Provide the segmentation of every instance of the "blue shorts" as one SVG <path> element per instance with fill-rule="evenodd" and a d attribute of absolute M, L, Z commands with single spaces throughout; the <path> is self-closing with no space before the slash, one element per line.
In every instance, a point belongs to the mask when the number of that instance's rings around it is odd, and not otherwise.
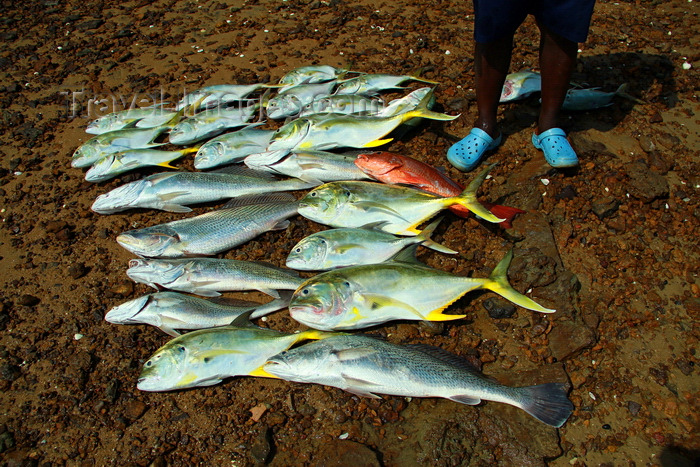
<path fill-rule="evenodd" d="M 476 42 L 483 43 L 491 42 L 513 34 L 530 13 L 547 29 L 573 42 L 585 42 L 587 37 L 595 0 L 473 0 L 475 15 L 474 35 Z"/>

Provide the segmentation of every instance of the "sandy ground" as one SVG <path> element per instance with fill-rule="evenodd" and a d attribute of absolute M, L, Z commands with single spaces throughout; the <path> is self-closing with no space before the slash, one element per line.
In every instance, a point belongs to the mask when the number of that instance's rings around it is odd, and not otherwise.
<path fill-rule="evenodd" d="M 547 317 L 520 309 L 510 318 L 492 319 L 482 304 L 494 294 L 472 294 L 452 305 L 451 312 L 468 314 L 468 319 L 440 325 L 395 323 L 372 330 L 396 343 L 429 343 L 467 358 L 501 381 L 522 385 L 568 380 L 576 412 L 560 430 L 547 427 L 517 409 L 492 402 L 473 407 L 435 399 L 362 399 L 336 389 L 241 377 L 213 387 L 169 393 L 142 393 L 135 386 L 142 363 L 169 338 L 150 326 L 113 326 L 102 319 L 111 307 L 150 291 L 124 275 L 130 255 L 113 240 L 123 230 L 177 219 L 183 215 L 143 210 L 101 217 L 88 209 L 96 196 L 149 171 L 97 185 L 84 182 L 82 170 L 70 168 L 70 154 L 89 137 L 83 131 L 90 118 L 137 99 L 175 98 L 207 84 L 272 82 L 297 65 L 316 64 L 347 66 L 359 71 L 409 74 L 418 71 L 437 82 L 438 108 L 461 117 L 453 122 L 424 124 L 400 137 L 387 148 L 445 168 L 459 182 L 471 179 L 448 165 L 443 156 L 454 138 L 467 133 L 474 117 L 471 2 L 442 2 L 433 6 L 413 0 L 391 2 L 294 0 L 222 2 L 3 2 L 0 29 L 1 140 L 0 159 L 0 457 L 2 465 L 293 465 L 692 465 L 698 456 L 698 277 L 698 129 L 699 9 L 696 1 L 597 2 L 589 40 L 582 48 L 574 80 L 611 91 L 624 82 L 641 104 L 620 98 L 603 110 L 565 114 L 564 124 L 581 158 L 581 169 L 566 173 L 551 169 L 529 142 L 538 107 L 537 97 L 502 106 L 501 123 L 507 140 L 487 161 L 498 163 L 482 191 L 483 198 L 527 210 L 508 231 L 448 215 L 435 239 L 461 252 L 457 259 L 422 249 L 420 257 L 430 265 L 461 275 L 484 276 L 512 246 L 517 254 L 509 275 L 514 286 L 559 311 Z M 269 233 L 221 257 L 282 263 L 293 243 L 322 227 L 297 216 L 286 231 Z M 511 69 L 537 68 L 537 30 L 530 18 L 519 31 Z M 289 331 L 303 329 L 282 310 L 262 325 Z M 191 169 L 191 157 L 178 164 Z"/>

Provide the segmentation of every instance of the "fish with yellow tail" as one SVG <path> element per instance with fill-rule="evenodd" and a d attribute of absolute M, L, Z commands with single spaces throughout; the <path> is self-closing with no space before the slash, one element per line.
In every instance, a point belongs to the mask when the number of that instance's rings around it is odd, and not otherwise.
<path fill-rule="evenodd" d="M 199 148 L 195 147 L 172 151 L 165 151 L 153 149 L 133 149 L 116 153 L 107 154 L 93 164 L 91 168 L 86 172 L 85 180 L 91 182 L 100 182 L 109 180 L 123 173 L 145 167 L 159 166 L 164 168 L 177 169 L 169 163 L 191 153 L 196 152 Z"/>
<path fill-rule="evenodd" d="M 146 362 L 138 379 L 137 388 L 143 391 L 168 391 L 200 386 L 210 386 L 216 384 L 229 377 L 252 375 L 271 357 L 289 348 L 298 342 L 324 338 L 333 334 L 316 331 L 309 331 L 293 334 L 285 333 L 259 327 L 246 323 L 248 316 L 244 315 L 229 326 L 210 328 L 193 331 L 175 338 L 156 351 Z"/>
<path fill-rule="evenodd" d="M 318 274 L 302 283 L 294 292 L 289 307 L 291 317 L 301 323 L 318 330 L 345 330 L 360 329 L 394 320 L 448 321 L 463 318 L 467 315 L 447 315 L 443 313 L 447 307 L 470 291 L 484 289 L 492 291 L 521 307 L 543 313 L 551 313 L 555 311 L 544 307 L 514 289 L 508 282 L 506 273 L 513 256 L 512 250 L 499 263 L 488 278 L 472 278 L 459 276 L 425 266 L 403 262 L 386 262 L 381 264 L 352 266 Z"/>
<path fill-rule="evenodd" d="M 316 188 L 307 194 L 299 203 L 299 214 L 313 221 L 335 227 L 361 227 L 371 224 L 377 229 L 397 235 L 419 235 L 418 226 L 431 218 L 440 211 L 454 205 L 461 205 L 488 222 L 499 222 L 503 220 L 496 217 L 477 200 L 476 193 L 492 166 L 490 166 L 475 178 L 460 195 L 448 197 L 443 197 L 412 188 L 365 181 L 351 181 L 331 182 Z"/>

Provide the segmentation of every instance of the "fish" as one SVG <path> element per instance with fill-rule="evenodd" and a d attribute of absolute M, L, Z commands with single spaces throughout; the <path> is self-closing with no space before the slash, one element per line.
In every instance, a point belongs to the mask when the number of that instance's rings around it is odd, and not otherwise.
<path fill-rule="evenodd" d="M 512 249 L 494 269 L 488 278 L 474 278 L 457 276 L 450 273 L 414 263 L 392 261 L 370 265 L 351 266 L 320 273 L 304 282 L 295 290 L 289 305 L 290 314 L 293 319 L 311 328 L 330 331 L 359 329 L 395 320 L 411 320 L 444 321 L 463 318 L 467 315 L 447 315 L 442 312 L 451 304 L 472 290 L 484 289 L 492 291 L 521 307 L 542 313 L 552 313 L 556 311 L 544 307 L 514 289 L 508 282 L 506 273 L 513 256 Z"/>
<path fill-rule="evenodd" d="M 361 227 L 373 223 L 379 230 L 398 235 L 416 235 L 420 233 L 418 226 L 442 210 L 456 204 L 462 205 L 489 222 L 502 222 L 504 219 L 497 218 L 477 201 L 476 192 L 492 166 L 489 166 L 477 176 L 461 194 L 453 197 L 443 197 L 413 188 L 366 181 L 350 181 L 330 182 L 313 189 L 299 201 L 299 214 L 313 221 L 333 227 Z"/>
<path fill-rule="evenodd" d="M 579 89 L 573 88 L 568 90 L 561 108 L 567 110 L 579 111 L 594 110 L 612 105 L 613 98 L 617 96 L 622 97 L 637 103 L 642 103 L 644 102 L 626 93 L 628 84 L 624 83 L 618 87 L 617 91 L 611 92 L 604 92 L 599 90 L 600 88 Z"/>
<path fill-rule="evenodd" d="M 239 162 L 243 160 L 248 155 L 264 151 L 271 140 L 274 130 L 263 130 L 255 127 L 261 124 L 252 124 L 240 130 L 218 136 L 205 142 L 201 145 L 194 158 L 194 167 L 199 170 L 207 169 L 230 163 Z"/>
<path fill-rule="evenodd" d="M 342 267 L 365 264 L 375 264 L 390 260 L 403 250 L 412 245 L 419 244 L 447 254 L 456 254 L 457 252 L 435 242 L 429 238 L 439 223 L 438 219 L 416 236 L 406 237 L 398 237 L 388 233 L 377 230 L 364 228 L 348 228 L 330 229 L 312 234 L 304 238 L 293 247 L 286 260 L 286 266 L 293 269 L 302 270 L 328 270 Z"/>
<path fill-rule="evenodd" d="M 365 173 L 377 180 L 384 183 L 405 185 L 415 187 L 430 193 L 446 197 L 459 195 L 464 189 L 462 185 L 449 178 L 446 174 L 427 164 L 410 157 L 388 152 L 360 153 L 355 160 L 354 164 Z M 482 205 L 497 217 L 505 219 L 499 224 L 506 229 L 512 228 L 512 222 L 515 216 L 527 212 L 516 208 L 498 205 L 487 202 L 481 201 Z M 470 214 L 469 210 L 460 205 L 449 206 L 449 210 L 462 217 L 466 217 Z"/>
<path fill-rule="evenodd" d="M 248 125 L 248 121 L 254 116 L 259 107 L 257 104 L 244 106 L 227 108 L 219 107 L 203 111 L 181 121 L 174 126 L 169 134 L 169 143 L 177 145 L 188 145 L 217 135 L 229 129 L 240 127 Z"/>
<path fill-rule="evenodd" d="M 400 76 L 385 74 L 364 74 L 341 82 L 334 94 L 374 94 L 380 91 L 394 89 L 401 89 L 400 85 L 408 81 L 418 81 L 431 84 L 438 84 L 437 82 L 410 75 L 400 75 Z"/>
<path fill-rule="evenodd" d="M 77 148 L 72 157 L 71 166 L 77 168 L 89 167 L 98 160 L 108 154 L 112 153 L 121 152 L 131 149 L 139 149 L 150 148 L 164 145 L 166 143 L 157 143 L 155 142 L 161 135 L 169 130 L 171 126 L 165 125 L 158 127 L 145 129 L 135 128 L 129 128 L 110 132 L 94 136 Z"/>
<path fill-rule="evenodd" d="M 331 94 L 337 83 L 334 81 L 298 85 L 280 90 L 277 95 L 267 101 L 266 110 L 267 116 L 272 119 L 278 119 L 286 117 L 296 116 L 306 106 L 314 102 L 315 99 L 325 97 Z"/>
<path fill-rule="evenodd" d="M 146 361 L 138 378 L 137 388 L 142 391 L 168 391 L 200 386 L 210 386 L 230 377 L 247 375 L 260 367 L 267 359 L 299 342 L 306 340 L 325 338 L 327 334 L 316 331 L 305 331 L 294 334 L 285 333 L 250 325 L 242 325 L 237 322 L 233 325 L 197 330 L 182 335 L 171 340 L 159 349 Z M 241 319 L 247 319 L 244 315 Z"/>
<path fill-rule="evenodd" d="M 176 109 L 181 110 L 196 103 L 197 105 L 191 108 L 194 111 L 205 108 L 217 107 L 243 100 L 253 93 L 262 89 L 279 87 L 278 85 L 272 84 L 257 83 L 248 85 L 234 84 L 225 84 L 206 86 L 184 95 L 182 99 L 176 104 Z"/>
<path fill-rule="evenodd" d="M 279 80 L 279 84 L 286 86 L 294 86 L 309 83 L 316 83 L 333 80 L 334 80 L 343 76 L 349 71 L 346 69 L 340 69 L 327 65 L 311 65 L 296 68 L 287 73 Z"/>
<path fill-rule="evenodd" d="M 119 244 L 130 252 L 143 257 L 173 258 L 189 256 L 212 255 L 226 251 L 234 247 L 245 243 L 263 233 L 273 230 L 285 230 L 290 223 L 287 219 L 297 214 L 298 203 L 295 197 L 288 193 L 269 193 L 271 194 L 234 198 L 222 208 L 189 218 L 177 220 L 154 226 L 132 230 L 119 234 L 116 239 Z"/>
<path fill-rule="evenodd" d="M 431 109 L 435 102 L 434 89 L 429 87 L 424 87 L 416 90 L 401 98 L 395 99 L 389 102 L 385 107 L 378 111 L 376 115 L 382 117 L 394 116 L 407 111 L 414 110 L 428 95 L 431 97 L 427 97 L 427 108 Z"/>
<path fill-rule="evenodd" d="M 327 150 L 342 147 L 363 148 L 380 146 L 389 142 L 392 138 L 382 139 L 400 125 L 414 118 L 423 118 L 446 121 L 452 120 L 459 117 L 430 111 L 427 107 L 429 103 L 429 95 L 413 110 L 404 112 L 397 115 L 386 117 L 361 116 L 337 114 L 317 115 L 295 119 L 279 128 L 276 132 L 267 148 L 268 152 L 278 151 L 285 154 L 293 150 Z"/>
<path fill-rule="evenodd" d="M 303 117 L 320 114 L 349 114 L 376 115 L 386 107 L 382 99 L 358 95 L 349 94 L 347 95 L 331 95 L 318 98 L 305 106 L 298 112 L 298 117 Z"/>
<path fill-rule="evenodd" d="M 561 427 L 571 415 L 574 407 L 567 397 L 566 383 L 547 383 L 533 386 L 519 387 L 506 386 L 480 373 L 460 357 L 433 346 L 421 345 L 398 345 L 367 336 L 354 334 L 332 336 L 322 340 L 310 342 L 270 357 L 261 368 L 251 373 L 257 376 L 271 376 L 294 382 L 319 384 L 335 387 L 363 397 L 378 398 L 377 394 L 412 397 L 442 397 L 462 404 L 476 405 L 485 400 L 504 403 L 520 408 L 541 422 L 554 427 Z"/>
<path fill-rule="evenodd" d="M 164 151 L 152 149 L 133 149 L 121 152 L 108 154 L 94 163 L 90 169 L 86 172 L 85 180 L 91 182 L 100 182 L 109 180 L 123 173 L 145 167 L 157 166 L 174 169 L 178 169 L 170 165 L 171 162 L 193 152 L 196 152 L 198 148 L 194 147 L 173 151 Z"/>
<path fill-rule="evenodd" d="M 192 211 L 189 205 L 197 204 L 250 195 L 311 188 L 316 183 L 295 179 L 277 180 L 271 174 L 243 170 L 243 168 L 233 167 L 221 172 L 167 172 L 155 174 L 133 182 L 127 183 L 97 197 L 91 208 L 95 212 L 102 214 L 110 214 L 134 208 L 148 208 L 183 213 Z"/>
<path fill-rule="evenodd" d="M 245 164 L 251 169 L 271 172 L 296 178 L 320 185 L 322 182 L 346 180 L 371 180 L 371 178 L 363 172 L 354 164 L 355 156 L 350 154 L 341 154 L 322 151 L 306 150 L 308 151 L 295 151 L 279 158 L 277 153 L 262 153 L 249 155 L 244 160 Z"/>
<path fill-rule="evenodd" d="M 296 271 L 281 268 L 258 262 L 211 258 L 192 258 L 188 259 L 130 259 L 127 275 L 136 282 L 145 284 L 157 289 L 162 288 L 209 297 L 221 296 L 220 292 L 257 290 L 278 299 L 280 298 L 279 290 L 295 290 L 304 281 Z"/>
<path fill-rule="evenodd" d="M 503 86 L 499 101 L 502 103 L 524 98 L 534 93 L 541 91 L 541 74 L 528 70 L 521 70 L 521 71 L 513 73 L 507 75 Z"/>
<path fill-rule="evenodd" d="M 132 108 L 116 112 L 109 113 L 94 120 L 89 123 L 85 131 L 90 134 L 97 135 L 130 127 L 147 128 L 151 128 L 165 125 L 177 115 L 177 111 L 166 110 L 159 106 L 154 107 Z"/>
<path fill-rule="evenodd" d="M 106 321 L 113 324 L 149 324 L 174 337 L 181 335 L 176 329 L 185 330 L 193 330 L 230 325 L 236 318 L 246 313 L 252 319 L 261 317 L 287 306 L 289 298 L 275 299 L 266 304 L 253 303 L 234 305 L 226 305 L 197 297 L 169 291 L 165 291 L 145 295 L 114 307 L 105 316 Z"/>

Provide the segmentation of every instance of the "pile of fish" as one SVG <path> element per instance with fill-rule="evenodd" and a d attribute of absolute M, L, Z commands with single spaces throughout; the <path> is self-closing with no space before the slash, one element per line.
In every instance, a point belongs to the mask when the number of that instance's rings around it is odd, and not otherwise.
<path fill-rule="evenodd" d="M 430 239 L 441 219 L 434 216 L 446 209 L 460 216 L 474 215 L 508 229 L 519 209 L 479 202 L 476 195 L 491 166 L 464 188 L 438 170 L 408 156 L 383 152 L 364 152 L 392 141 L 388 135 L 402 125 L 409 128 L 422 118 L 448 122 L 456 117 L 432 111 L 433 88 L 421 87 L 386 103 L 382 91 L 401 91 L 408 81 L 432 82 L 416 77 L 351 72 L 328 66 L 306 66 L 291 71 L 276 83 L 208 86 L 185 96 L 169 111 L 162 105 L 113 113 L 91 122 L 87 131 L 96 135 L 74 151 L 72 166 L 89 168 L 85 179 L 99 183 L 131 170 L 152 166 L 174 168 L 170 163 L 193 152 L 195 171 L 158 172 L 99 195 L 91 208 L 100 215 L 142 208 L 188 213 L 192 205 L 227 201 L 224 205 L 200 215 L 120 233 L 116 242 L 140 258 L 131 260 L 126 275 L 159 291 L 116 306 L 104 318 L 114 324 L 149 324 L 174 337 L 147 360 L 137 383 L 139 390 L 164 391 L 215 384 L 229 377 L 247 375 L 329 385 L 369 398 L 382 394 L 418 397 L 443 397 L 471 406 L 485 400 L 508 403 L 557 428 L 562 425 L 573 411 L 562 384 L 554 383 L 519 388 L 507 387 L 479 374 L 460 358 L 431 346 L 395 345 L 363 335 L 346 332 L 397 320 L 446 321 L 465 317 L 445 313 L 446 308 L 472 290 L 488 289 L 520 306 L 541 313 L 553 312 L 512 288 L 506 277 L 513 252 L 506 255 L 487 278 L 462 277 L 426 266 L 415 258 L 419 245 L 447 255 L 458 252 Z M 267 231 L 286 229 L 290 218 L 298 214 L 331 228 L 302 239 L 288 254 L 285 268 L 263 263 L 215 257 Z M 254 326 L 250 320 L 286 308 L 295 320 L 313 329 L 292 334 Z M 272 297 L 269 303 L 235 302 L 219 295 L 235 291 L 260 291 Z M 263 118 L 285 119 L 269 130 Z M 298 199 L 290 191 L 312 189 Z M 165 145 L 187 147 L 168 150 L 154 149 Z M 305 278 L 298 271 L 313 272 Z"/>

